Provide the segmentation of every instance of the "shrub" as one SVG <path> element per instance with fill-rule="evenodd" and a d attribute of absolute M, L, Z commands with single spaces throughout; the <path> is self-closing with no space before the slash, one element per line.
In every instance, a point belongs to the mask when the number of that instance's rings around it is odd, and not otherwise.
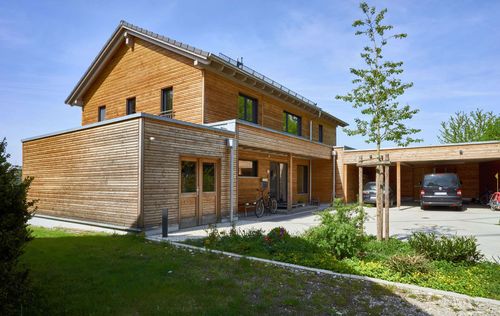
<path fill-rule="evenodd" d="M 213 247 L 220 241 L 221 237 L 221 235 L 216 225 L 214 224 L 209 224 L 207 229 L 206 231 L 208 235 L 204 240 L 204 246 L 208 248 Z"/>
<path fill-rule="evenodd" d="M 333 209 L 330 208 L 320 213 L 321 221 L 320 225 L 312 228 L 305 233 L 305 238 L 316 245 L 320 248 L 331 253 L 336 257 L 340 259 L 347 257 L 351 257 L 355 255 L 362 249 L 365 238 L 363 230 L 363 226 L 365 215 L 363 208 L 359 206 L 350 204 L 345 204 L 338 199 L 334 203 Z"/>
<path fill-rule="evenodd" d="M 282 242 L 290 238 L 290 236 L 286 229 L 282 227 L 275 227 L 264 237 L 264 241 L 269 244 L 272 244 L 278 242 Z"/>
<path fill-rule="evenodd" d="M 467 262 L 471 263 L 478 262 L 483 258 L 483 256 L 478 248 L 477 241 L 474 236 L 438 236 L 434 233 L 428 233 L 416 232 L 411 235 L 409 239 L 409 245 L 419 253 L 432 260 L 443 260 L 451 262 Z"/>
<path fill-rule="evenodd" d="M 28 178 L 20 181 L 19 174 L 19 170 L 6 161 L 10 156 L 4 152 L 7 144 L 4 139 L 0 144 L 0 315 L 22 314 L 23 309 L 31 302 L 32 294 L 28 280 L 28 270 L 19 265 L 19 259 L 23 252 L 25 244 L 32 239 L 31 234 L 27 227 L 27 222 L 31 217 L 30 208 L 34 206 L 34 201 L 27 201 L 27 193 L 32 179 Z"/>
<path fill-rule="evenodd" d="M 387 262 L 390 269 L 396 272 L 398 272 L 402 275 L 407 275 L 417 273 L 428 273 L 431 269 L 430 262 L 425 256 L 421 255 L 393 255 Z"/>

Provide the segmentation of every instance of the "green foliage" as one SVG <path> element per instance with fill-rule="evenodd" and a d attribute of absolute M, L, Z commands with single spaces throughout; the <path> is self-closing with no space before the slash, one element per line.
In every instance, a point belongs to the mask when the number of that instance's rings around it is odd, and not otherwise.
<path fill-rule="evenodd" d="M 406 275 L 418 273 L 423 273 L 423 274 L 427 273 L 431 270 L 431 266 L 429 260 L 425 256 L 419 255 L 395 255 L 390 258 L 387 263 L 390 269 L 403 275 Z"/>
<path fill-rule="evenodd" d="M 483 256 L 478 248 L 476 238 L 472 236 L 454 236 L 450 237 L 446 236 L 438 236 L 433 233 L 428 233 L 416 232 L 411 235 L 408 242 L 413 249 L 428 258 L 434 260 L 442 260 L 452 262 L 463 262 L 474 263 L 482 260 Z"/>
<path fill-rule="evenodd" d="M 289 233 L 288 233 L 284 227 L 274 227 L 264 238 L 265 242 L 269 244 L 273 244 L 279 242 L 283 242 L 289 239 L 290 237 Z"/>
<path fill-rule="evenodd" d="M 361 251 L 365 237 L 363 230 L 363 225 L 365 218 L 365 212 L 361 206 L 350 204 L 345 204 L 338 199 L 334 203 L 334 207 L 326 210 L 320 213 L 321 224 L 312 228 L 306 232 L 305 238 L 312 243 L 324 250 L 331 253 L 338 258 L 352 257 Z"/>
<path fill-rule="evenodd" d="M 27 201 L 27 193 L 32 179 L 20 180 L 20 171 L 6 160 L 11 156 L 5 152 L 7 143 L 4 138 L 0 144 L 0 315 L 20 314 L 31 299 L 32 294 L 28 279 L 28 271 L 19 265 L 19 258 L 23 254 L 25 244 L 31 239 L 30 232 L 27 228 L 27 222 L 31 216 L 29 209 L 34 206 L 34 201 Z"/>
<path fill-rule="evenodd" d="M 394 26 L 382 24 L 388 9 L 377 12 L 375 7 L 371 7 L 363 1 L 360 5 L 364 18 L 353 22 L 353 27 L 357 28 L 355 35 L 367 36 L 368 42 L 360 55 L 367 67 L 363 69 L 357 69 L 351 68 L 350 71 L 356 78 L 351 82 L 356 86 L 351 92 L 342 96 L 337 94 L 336 98 L 352 104 L 354 108 L 361 108 L 361 114 L 365 115 L 366 119 L 355 118 L 356 128 L 345 130 L 348 135 L 358 135 L 367 136 L 366 143 L 376 143 L 378 150 L 383 141 L 391 141 L 401 146 L 406 146 L 413 142 L 422 141 L 411 137 L 421 130 L 406 127 L 404 121 L 409 120 L 417 113 L 418 109 L 411 109 L 409 105 L 400 106 L 397 98 L 404 94 L 406 90 L 413 86 L 413 83 L 403 83 L 399 77 L 403 73 L 402 62 L 389 61 L 384 58 L 383 50 L 391 39 L 404 39 L 408 34 L 387 34 Z"/>
<path fill-rule="evenodd" d="M 485 112 L 479 108 L 474 111 L 467 113 L 460 111 L 451 116 L 447 122 L 441 122 L 440 134 L 437 138 L 443 143 L 457 143 L 483 141 L 494 140 L 500 140 L 500 116 L 496 115 L 492 112 Z"/>

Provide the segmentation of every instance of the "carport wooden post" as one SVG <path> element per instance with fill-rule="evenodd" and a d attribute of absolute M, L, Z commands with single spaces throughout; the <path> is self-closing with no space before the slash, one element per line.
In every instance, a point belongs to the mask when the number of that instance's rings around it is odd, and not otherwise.
<path fill-rule="evenodd" d="M 358 201 L 360 206 L 363 206 L 363 168 L 361 165 L 363 159 L 361 155 L 360 157 L 358 157 L 359 166 L 358 167 L 359 176 L 358 185 Z"/>
<path fill-rule="evenodd" d="M 382 206 L 383 208 L 382 201 L 383 203 L 382 196 L 382 192 L 381 187 L 383 180 L 383 176 L 382 172 L 383 168 L 382 164 L 377 164 L 376 167 L 376 203 L 377 213 L 376 211 L 377 217 L 377 240 L 380 240 L 379 241 L 383 239 L 383 220 L 382 216 L 383 214 Z"/>
<path fill-rule="evenodd" d="M 390 202 L 389 183 L 389 179 L 390 181 L 389 175 L 390 165 L 386 163 L 385 167 L 384 178 L 385 176 L 384 194 L 385 202 L 384 200 L 385 205 L 384 210 L 384 239 L 387 240 L 389 239 L 389 207 Z M 385 154 L 385 161 L 389 163 L 389 154 Z"/>
<path fill-rule="evenodd" d="M 293 190 L 292 186 L 293 182 L 292 180 L 293 172 L 292 174 L 293 168 L 293 160 L 292 153 L 289 153 L 288 156 L 288 164 L 289 162 L 288 171 L 288 186 L 287 209 L 289 212 L 292 208 L 293 202 Z"/>
<path fill-rule="evenodd" d="M 397 176 L 396 174 L 397 188 L 397 206 L 398 210 L 400 209 L 401 205 L 401 163 L 398 161 L 396 164 L 396 170 Z"/>

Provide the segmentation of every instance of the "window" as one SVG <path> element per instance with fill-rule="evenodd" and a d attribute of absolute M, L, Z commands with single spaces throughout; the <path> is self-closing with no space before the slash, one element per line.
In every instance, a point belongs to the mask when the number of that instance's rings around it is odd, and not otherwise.
<path fill-rule="evenodd" d="M 129 97 L 126 101 L 126 113 L 127 115 L 136 113 L 136 98 L 134 97 L 130 98 Z"/>
<path fill-rule="evenodd" d="M 319 125 L 318 142 L 323 143 L 323 125 Z"/>
<path fill-rule="evenodd" d="M 238 117 L 239 119 L 255 123 L 257 124 L 257 100 L 253 98 L 241 94 L 239 95 L 238 104 Z"/>
<path fill-rule="evenodd" d="M 196 162 L 192 161 L 182 161 L 181 166 L 181 193 L 187 193 L 196 192 L 197 186 L 196 181 Z"/>
<path fill-rule="evenodd" d="M 297 116 L 285 111 L 284 113 L 283 111 L 283 131 L 292 134 L 299 136 L 303 135 L 302 134 L 302 126 L 301 117 Z"/>
<path fill-rule="evenodd" d="M 161 90 L 161 113 L 171 112 L 173 108 L 173 89 L 174 88 L 170 87 Z"/>
<path fill-rule="evenodd" d="M 100 121 L 104 121 L 106 118 L 106 107 L 104 106 L 100 106 L 98 109 L 98 119 L 99 123 Z"/>
<path fill-rule="evenodd" d="M 239 176 L 257 177 L 257 173 L 258 168 L 257 161 L 243 160 L 239 160 Z"/>
<path fill-rule="evenodd" d="M 203 186 L 202 191 L 205 192 L 215 192 L 215 163 L 203 163 Z"/>
<path fill-rule="evenodd" d="M 297 192 L 300 194 L 308 193 L 309 182 L 308 173 L 308 166 L 302 165 L 298 165 L 297 168 Z"/>

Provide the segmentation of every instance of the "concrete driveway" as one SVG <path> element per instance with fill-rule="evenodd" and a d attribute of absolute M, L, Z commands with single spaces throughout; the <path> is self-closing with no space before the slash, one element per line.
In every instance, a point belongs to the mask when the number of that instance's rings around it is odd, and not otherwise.
<path fill-rule="evenodd" d="M 477 237 L 480 249 L 489 260 L 492 256 L 500 260 L 500 225 L 498 225 L 500 218 L 500 212 L 494 212 L 486 208 L 471 206 L 460 212 L 455 211 L 444 208 L 437 208 L 424 211 L 416 206 L 404 206 L 399 210 L 393 207 L 390 211 L 390 235 L 403 239 L 415 231 L 435 232 L 439 234 L 456 235 L 473 235 Z M 319 223 L 318 216 L 311 210 L 293 214 L 268 216 L 258 219 L 254 217 L 242 218 L 238 221 L 237 228 L 246 230 L 251 229 L 262 229 L 266 231 L 278 226 L 284 226 L 291 234 L 299 234 Z M 169 240 L 180 241 L 190 238 L 198 238 L 206 236 L 206 227 L 195 227 L 197 228 L 186 229 L 170 233 Z M 376 234 L 376 209 L 372 207 L 366 207 L 368 218 L 365 226 L 368 234 Z M 228 231 L 230 227 L 229 223 L 218 224 L 218 228 Z"/>

